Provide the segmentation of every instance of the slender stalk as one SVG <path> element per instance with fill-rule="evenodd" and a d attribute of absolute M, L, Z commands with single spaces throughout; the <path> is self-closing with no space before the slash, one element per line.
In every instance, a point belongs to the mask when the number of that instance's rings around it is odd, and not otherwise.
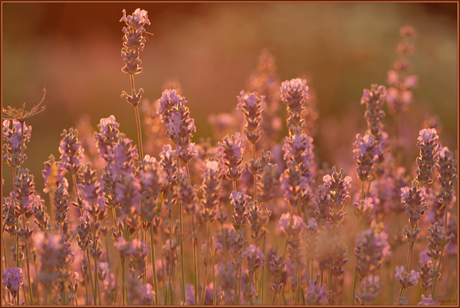
<path fill-rule="evenodd" d="M 195 224 L 194 223 L 194 215 L 193 212 L 191 216 L 192 220 L 192 224 L 191 228 L 192 228 L 191 232 L 192 236 L 193 258 L 194 281 L 194 296 L 195 304 L 198 304 L 198 292 L 199 294 L 198 285 L 198 281 L 200 281 L 196 278 L 198 277 L 197 261 L 198 255 L 197 257 L 196 245 L 194 237 Z M 225 245 L 225 240 L 224 243 Z"/>
<path fill-rule="evenodd" d="M 85 304 L 88 305 L 89 305 L 88 287 L 88 279 L 87 275 L 84 275 L 85 282 L 86 292 L 86 299 Z"/>
<path fill-rule="evenodd" d="M 211 249 L 212 264 L 213 282 L 213 305 L 216 305 L 216 292 L 215 273 L 215 254 L 213 248 L 212 240 L 211 223 L 212 222 L 208 221 L 209 235 L 209 241 Z"/>
<path fill-rule="evenodd" d="M 329 288 L 331 292 L 330 295 L 331 296 L 330 299 L 330 304 L 334 303 L 333 302 L 333 299 L 334 293 L 332 279 L 333 281 L 332 269 L 330 269 L 329 274 Z"/>
<path fill-rule="evenodd" d="M 169 273 L 168 282 L 170 298 L 170 304 L 173 305 L 174 303 L 174 299 L 172 295 L 172 285 L 171 281 L 172 277 L 172 262 L 173 258 L 172 251 L 172 213 L 170 196 L 170 192 L 168 189 L 168 204 L 170 209 L 169 210 L 169 237 Z"/>
<path fill-rule="evenodd" d="M 320 272 L 320 285 L 323 285 L 323 269 L 321 269 Z"/>
<path fill-rule="evenodd" d="M 202 296 L 201 301 L 201 305 L 204 305 L 205 297 L 205 291 L 207 279 L 207 270 L 208 266 L 206 261 L 205 268 L 205 272 L 203 280 Z M 208 229 L 207 227 L 206 229 L 206 233 L 207 233 L 205 237 L 207 240 L 208 241 L 209 241 L 208 236 L 209 238 Z"/>
<path fill-rule="evenodd" d="M 88 270 L 91 283 L 92 290 L 93 294 L 93 300 L 95 306 L 96 304 L 96 295 L 93 280 L 92 275 L 92 271 L 90 258 L 89 253 L 89 248 L 86 249 L 87 254 L 88 266 L 89 269 Z"/>
<path fill-rule="evenodd" d="M 433 298 L 435 294 L 435 292 L 437 280 L 439 273 L 441 265 L 443 258 L 444 246 L 442 246 L 440 258 L 437 268 L 433 283 L 431 295 L 432 294 Z M 445 204 L 445 209 L 444 228 L 444 234 L 447 235 L 447 217 L 448 211 L 447 204 Z"/>
<path fill-rule="evenodd" d="M 2 229 L 2 241 L 4 253 L 4 259 L 5 269 L 8 268 L 8 264 L 6 250 L 6 246 L 4 238 L 4 233 Z M 10 292 L 6 292 L 8 295 L 8 302 L 11 302 Z M 3 222 L 3 228 L 5 223 L 6 222 Z M 8 207 L 8 213 L 9 211 L 10 207 L 9 209 Z M 6 214 L 9 215 L 9 214 L 10 213 Z M 7 215 L 6 217 L 8 217 Z"/>
<path fill-rule="evenodd" d="M 358 259 L 356 259 L 356 263 L 355 267 L 353 285 L 352 304 L 353 306 L 355 303 L 355 297 L 356 283 L 358 271 L 356 266 L 358 263 Z M 358 217 L 358 236 L 362 229 L 362 223 L 360 217 Z M 364 187 L 364 182 L 366 181 L 361 181 L 362 198 L 363 202 L 365 198 Z"/>
<path fill-rule="evenodd" d="M 163 248 L 162 250 L 163 244 L 162 237 L 161 228 L 159 228 L 159 235 L 160 249 L 160 257 L 162 268 L 162 294 L 165 295 L 164 299 L 164 303 L 165 305 L 167 300 L 166 291 L 166 284 L 165 282 L 166 278 L 164 262 L 165 259 L 163 253 Z"/>
<path fill-rule="evenodd" d="M 16 259 L 17 267 L 20 267 L 19 252 L 19 237 L 17 233 L 16 236 Z M 17 229 L 19 229 L 19 216 L 16 220 Z"/>
<path fill-rule="evenodd" d="M 25 247 L 26 251 L 27 270 L 28 280 L 29 292 L 30 300 L 30 304 L 33 305 L 32 287 L 30 276 L 30 271 L 29 258 L 29 254 L 27 240 L 28 239 L 24 238 Z M 25 216 L 23 218 L 23 223 L 25 229 Z"/>
<path fill-rule="evenodd" d="M 265 261 L 262 266 L 261 281 L 260 293 L 261 293 L 260 301 L 260 305 L 264 305 L 263 301 L 264 299 L 264 283 L 265 265 Z M 266 233 L 264 229 L 263 234 L 263 255 L 265 256 Z"/>
<path fill-rule="evenodd" d="M 154 285 L 155 295 L 155 304 L 158 305 L 159 305 L 158 288 L 156 268 L 155 257 L 155 248 L 154 237 L 153 226 L 153 222 L 152 220 L 152 224 L 150 227 L 150 236 L 151 254 L 151 258 L 152 266 L 153 274 L 152 272 Z"/>
<path fill-rule="evenodd" d="M 143 147 L 142 138 L 141 125 L 139 109 L 139 107 L 138 105 L 134 107 L 135 112 L 136 122 L 138 136 L 139 152 L 139 156 L 140 154 L 139 160 L 142 160 L 143 158 Z"/>
<path fill-rule="evenodd" d="M 94 258 L 95 268 L 95 277 L 94 281 L 95 285 L 95 290 L 97 298 L 95 298 L 94 301 L 96 305 L 96 301 L 98 297 L 99 299 L 99 305 L 101 305 L 101 301 L 99 289 L 98 270 L 98 259 L 96 258 Z M 97 240 L 97 233 L 96 226 L 94 223 L 93 235 L 94 233 L 94 240 L 98 241 Z M 95 217 L 94 218 L 95 220 Z"/>
<path fill-rule="evenodd" d="M 288 233 L 287 236 L 283 252 L 282 256 L 281 265 L 283 268 L 287 249 L 290 233 Z M 278 286 L 280 283 L 281 278 L 281 274 L 282 268 L 281 268 L 280 272 L 277 276 L 276 281 L 276 288 L 278 288 Z M 273 306 L 277 297 L 278 291 L 278 289 L 276 289 L 274 293 L 274 297 L 272 303 Z M 293 215 L 294 207 L 292 207 L 290 218 L 290 224 L 292 224 L 293 219 Z"/>
<path fill-rule="evenodd" d="M 122 270 L 122 304 L 124 305 L 126 304 L 125 295 L 125 279 L 126 281 L 125 274 L 125 259 L 123 258 L 121 258 Z"/>
<path fill-rule="evenodd" d="M 183 243 L 183 223 L 182 214 L 183 210 L 182 208 L 183 206 L 181 202 L 180 204 L 179 210 L 180 230 L 180 236 L 181 242 L 180 242 L 181 262 L 181 281 L 182 301 L 186 303 L 185 292 L 185 281 L 184 266 L 184 262 Z"/>
<path fill-rule="evenodd" d="M 22 285 L 23 294 L 24 300 L 25 305 L 27 305 L 26 294 L 25 289 L 25 285 Z M 18 300 L 19 298 L 19 291 L 18 293 Z"/>
<path fill-rule="evenodd" d="M 254 201 L 257 201 L 257 173 L 258 172 L 254 173 Z M 256 157 L 256 145 L 257 144 L 253 143 L 253 159 L 255 163 Z"/>

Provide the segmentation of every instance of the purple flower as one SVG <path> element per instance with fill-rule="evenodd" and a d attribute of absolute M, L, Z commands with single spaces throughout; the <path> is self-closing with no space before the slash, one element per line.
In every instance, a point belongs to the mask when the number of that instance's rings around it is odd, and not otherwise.
<path fill-rule="evenodd" d="M 426 144 L 430 143 L 440 138 L 439 137 L 437 134 L 436 129 L 432 128 L 430 129 L 424 129 L 419 131 L 419 136 L 417 139 L 417 140 Z"/>
<path fill-rule="evenodd" d="M 109 163 L 113 160 L 113 147 L 118 143 L 119 133 L 118 126 L 119 128 L 119 123 L 114 119 L 116 118 L 112 115 L 107 118 L 101 118 L 100 122 L 97 126 L 100 132 L 94 134 L 94 137 L 100 157 Z"/>
<path fill-rule="evenodd" d="M 244 142 L 243 138 L 241 138 L 239 132 L 234 135 L 230 136 L 225 136 L 222 141 L 218 143 L 219 145 L 217 152 L 217 156 L 219 157 L 221 164 L 225 166 L 223 172 L 227 177 L 229 179 L 233 181 L 237 181 L 241 176 L 243 170 L 240 166 L 243 159 L 244 146 Z"/>
<path fill-rule="evenodd" d="M 263 265 L 265 259 L 264 255 L 259 247 L 253 244 L 250 244 L 243 254 L 243 256 L 247 258 L 248 266 L 249 270 L 250 268 L 250 273 L 252 273 L 256 270 Z"/>
<path fill-rule="evenodd" d="M 126 16 L 126 12 L 123 8 L 123 16 L 120 20 L 120 22 L 124 21 L 127 26 L 122 29 L 124 33 L 123 40 L 123 46 L 121 54 L 126 64 L 122 69 L 123 73 L 132 75 L 138 74 L 143 70 L 139 66 L 141 62 L 139 58 L 139 53 L 144 49 L 146 40 L 144 25 L 151 22 L 148 20 L 147 11 L 138 9 L 136 9 L 132 16 Z M 141 88 L 137 96 L 133 88 L 133 95 L 129 96 L 126 92 L 123 92 L 122 97 L 126 98 L 128 102 L 135 106 L 139 103 L 143 91 Z"/>
<path fill-rule="evenodd" d="M 379 156 L 383 154 L 383 150 L 381 141 L 376 140 L 372 135 L 366 134 L 362 139 L 359 133 L 356 135 L 357 141 L 353 144 L 358 148 L 353 150 L 354 156 L 354 160 L 356 161 L 357 165 L 358 178 L 362 181 L 365 181 L 371 178 L 370 173 L 374 166 L 374 164 L 379 160 Z"/>
<path fill-rule="evenodd" d="M 78 130 L 70 128 L 68 134 L 65 128 L 61 135 L 63 139 L 61 140 L 60 144 L 59 151 L 61 155 L 60 158 L 63 163 L 65 168 L 68 172 L 72 174 L 76 174 L 80 169 L 83 157 L 83 149 L 78 139 Z"/>
<path fill-rule="evenodd" d="M 421 296 L 421 302 L 418 303 L 418 305 L 439 305 L 439 303 L 435 300 L 432 299 L 432 295 L 430 293 L 428 297 L 424 297 L 426 296 L 423 294 Z"/>
<path fill-rule="evenodd" d="M 425 186 L 418 190 L 417 185 L 415 179 L 412 184 L 412 188 L 406 187 L 401 188 L 401 203 L 406 204 L 407 214 L 409 218 L 410 226 L 414 227 L 420 219 L 424 212 L 428 209 L 426 205 L 426 200 L 427 196 Z"/>
<path fill-rule="evenodd" d="M 320 185 L 318 188 L 318 195 L 316 200 L 318 208 L 315 212 L 319 220 L 320 224 L 327 223 L 332 223 L 336 224 L 341 222 L 347 213 L 342 211 L 343 208 L 346 201 L 350 196 L 349 189 L 351 186 L 352 177 L 348 176 L 343 177 L 343 171 L 341 168 L 340 172 L 336 172 L 335 165 L 332 169 L 332 175 L 326 174 L 323 178 L 324 185 Z"/>
<path fill-rule="evenodd" d="M 265 101 L 264 103 L 265 96 L 258 97 L 256 93 L 245 93 L 243 90 L 238 97 L 238 104 L 237 109 L 239 109 L 244 113 L 247 123 L 245 126 L 245 133 L 249 141 L 254 144 L 258 141 L 262 132 L 259 128 L 260 123 L 262 119 L 262 113 L 265 109 Z"/>
<path fill-rule="evenodd" d="M 291 215 L 288 211 L 287 213 L 282 214 L 278 222 L 278 224 L 276 228 L 277 232 L 281 232 L 289 234 L 296 233 L 300 233 L 302 229 L 307 227 L 305 223 L 303 222 L 302 218 L 296 215 L 293 215 L 291 220 Z"/>
<path fill-rule="evenodd" d="M 138 154 L 137 150 L 136 145 L 132 146 L 132 140 L 128 138 L 125 138 L 124 133 L 119 135 L 118 143 L 113 145 L 113 159 L 110 164 L 113 174 L 114 179 L 118 178 L 120 174 L 123 175 L 132 174 L 134 167 L 134 161 L 138 159 Z"/>
<path fill-rule="evenodd" d="M 205 162 L 205 167 L 202 174 L 202 183 L 201 188 L 202 196 L 201 205 L 202 205 L 200 213 L 201 217 L 204 221 L 214 221 L 220 201 L 221 191 L 222 184 L 219 178 L 219 170 L 217 161 L 209 161 L 209 160 Z"/>
<path fill-rule="evenodd" d="M 230 196 L 230 204 L 234 207 L 234 211 L 232 215 L 233 221 L 233 225 L 236 231 L 242 228 L 247 221 L 248 217 L 248 212 L 246 204 L 246 200 L 252 198 L 246 194 L 246 190 L 242 189 L 240 192 L 233 190 Z"/>
<path fill-rule="evenodd" d="M 364 277 L 374 273 L 377 270 L 384 264 L 391 254 L 390 246 L 387 240 L 389 236 L 377 225 L 372 223 L 371 228 L 359 233 L 356 241 L 357 245 L 355 250 L 358 261 L 356 266 L 361 276 Z"/>
<path fill-rule="evenodd" d="M 386 98 L 387 94 L 386 88 L 383 86 L 371 85 L 371 90 L 365 89 L 363 91 L 363 95 L 361 99 L 361 104 L 366 104 L 365 118 L 366 118 L 368 125 L 368 133 L 377 137 L 379 137 L 381 133 L 383 126 L 381 123 L 382 119 L 385 115 L 385 114 L 381 109 Z M 388 80 L 392 82 L 395 78 L 393 72 L 397 75 L 395 71 L 390 70 L 388 73 Z"/>
<path fill-rule="evenodd" d="M 305 300 L 306 298 L 306 304 L 309 305 L 318 305 L 327 304 L 328 302 L 328 293 L 325 282 L 323 286 L 318 286 L 313 283 L 313 281 L 309 280 L 308 283 L 308 288 L 304 291 L 306 291 Z"/>
<path fill-rule="evenodd" d="M 3 271 L 3 285 L 5 285 L 11 293 L 13 297 L 16 297 L 16 295 L 19 290 L 19 289 L 23 284 L 22 269 L 18 267 L 13 267 L 15 268 L 8 268 Z"/>
<path fill-rule="evenodd" d="M 88 212 L 95 217 L 105 210 L 104 198 L 102 194 L 102 189 L 101 184 L 97 177 L 96 171 L 91 169 L 91 165 L 89 162 L 83 169 L 81 173 L 78 174 L 80 182 L 79 181 L 78 187 L 80 196 L 84 196 L 82 202 L 83 210 Z"/>
<path fill-rule="evenodd" d="M 44 163 L 45 167 L 42 171 L 42 175 L 44 179 L 45 187 L 43 190 L 47 194 L 51 189 L 55 190 L 57 186 L 61 183 L 65 183 L 64 185 L 68 187 L 68 183 L 66 178 L 64 176 L 66 172 L 62 162 L 56 163 L 53 155 L 50 155 L 49 160 Z"/>
<path fill-rule="evenodd" d="M 19 166 L 27 157 L 24 153 L 21 157 L 21 143 L 24 150 L 27 148 L 26 145 L 30 140 L 32 127 L 28 126 L 24 123 L 22 127 L 20 122 L 15 120 L 12 121 L 8 120 L 4 120 L 3 123 L 2 131 L 3 149 L 6 151 L 2 158 L 7 160 L 8 165 L 14 168 Z M 12 123 L 12 129 L 9 127 Z"/>
<path fill-rule="evenodd" d="M 442 187 L 441 191 L 441 195 L 438 201 L 442 204 L 449 205 L 452 201 L 454 197 L 454 182 L 457 178 L 456 161 L 454 158 L 454 153 L 450 151 L 447 147 L 443 147 L 445 148 L 440 149 L 437 155 L 437 159 L 436 166 L 439 173 L 438 179 Z"/>
<path fill-rule="evenodd" d="M 280 88 L 281 92 L 281 100 L 289 106 L 293 104 L 302 104 L 304 100 L 308 97 L 307 90 L 308 92 L 308 86 L 306 86 L 306 80 L 297 78 L 298 79 L 292 79 L 289 81 L 287 80 L 282 83 Z"/>
<path fill-rule="evenodd" d="M 14 191 L 10 193 L 12 200 L 14 200 L 15 208 L 19 215 L 23 214 L 28 215 L 32 208 L 32 204 L 34 203 L 35 199 L 35 189 L 34 176 L 30 174 L 28 169 L 20 169 L 18 174 L 15 176 L 14 187 Z"/>
<path fill-rule="evenodd" d="M 366 198 L 364 199 L 354 203 L 355 212 L 359 219 L 363 221 L 368 221 L 372 215 L 374 210 L 373 199 L 371 198 Z"/>
<path fill-rule="evenodd" d="M 314 139 L 304 134 L 297 134 L 286 137 L 285 142 L 282 148 L 284 152 L 283 157 L 285 161 L 290 161 L 298 165 L 302 176 L 306 177 L 310 186 L 314 180 L 314 167 L 313 140 Z"/>
<path fill-rule="evenodd" d="M 420 273 L 413 270 L 409 273 L 408 274 L 405 270 L 404 272 L 404 266 L 397 266 L 396 269 L 395 279 L 399 280 L 403 288 L 407 288 L 418 284 L 418 280 L 420 275 Z"/>
<path fill-rule="evenodd" d="M 403 276 L 402 276 L 404 272 L 404 266 L 396 266 L 396 270 L 395 279 L 402 280 L 403 278 Z"/>
<path fill-rule="evenodd" d="M 308 87 L 306 85 L 306 80 L 297 78 L 289 81 L 284 81 L 281 85 L 280 92 L 281 90 L 281 99 L 287 106 L 289 117 L 287 120 L 290 135 L 300 134 L 302 130 L 305 125 L 305 120 L 301 117 L 302 110 L 306 109 L 303 105 L 306 101 L 308 97 L 307 90 L 308 92 Z"/>
<path fill-rule="evenodd" d="M 380 289 L 383 287 L 383 283 L 380 283 L 380 277 L 376 275 L 370 275 L 365 277 L 361 283 L 361 290 L 358 290 L 355 297 L 360 305 L 371 305 L 375 301 L 377 297 L 380 293 Z"/>
<path fill-rule="evenodd" d="M 186 304 L 189 305 L 195 305 L 195 296 L 194 285 L 189 284 L 185 286 L 185 290 Z"/>
<path fill-rule="evenodd" d="M 174 107 L 176 108 L 184 105 L 188 102 L 183 97 L 178 94 L 177 93 L 175 89 L 167 89 L 165 90 L 164 90 L 160 99 L 159 100 L 159 104 L 160 106 L 157 112 L 159 115 L 162 122 L 164 122 L 168 123 L 170 118 L 171 118 L 172 111 Z"/>
<path fill-rule="evenodd" d="M 139 8 L 137 8 L 132 15 L 130 15 L 126 16 L 126 12 L 124 8 L 122 11 L 124 16 L 120 19 L 120 22 L 124 21 L 125 22 L 127 26 L 135 28 L 143 27 L 146 24 L 150 25 L 151 24 L 148 18 L 148 12 Z"/>

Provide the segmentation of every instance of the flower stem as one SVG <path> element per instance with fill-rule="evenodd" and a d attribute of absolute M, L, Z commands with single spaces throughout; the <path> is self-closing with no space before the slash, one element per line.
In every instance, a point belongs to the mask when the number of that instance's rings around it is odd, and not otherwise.
<path fill-rule="evenodd" d="M 29 292 L 30 300 L 30 304 L 33 305 L 32 288 L 32 286 L 30 276 L 29 254 L 27 240 L 28 239 L 24 238 L 25 247 L 26 251 L 27 268 L 28 280 Z M 23 218 L 23 226 L 25 230 L 25 215 Z"/>
<path fill-rule="evenodd" d="M 437 268 L 433 283 L 432 290 L 431 294 L 433 298 L 435 294 L 435 292 L 437 280 L 439 273 L 443 257 L 444 247 L 445 246 L 442 246 L 440 258 Z M 445 209 L 444 228 L 444 233 L 447 237 L 447 219 L 448 211 L 447 204 L 445 204 Z"/>
<path fill-rule="evenodd" d="M 91 284 L 93 295 L 93 300 L 95 306 L 96 304 L 96 295 L 94 287 L 92 275 L 92 271 L 90 259 L 89 252 L 89 248 L 86 249 L 87 254 L 88 266 L 89 277 L 91 282 Z"/>
<path fill-rule="evenodd" d="M 125 274 L 125 259 L 123 258 L 121 258 L 122 270 L 122 303 L 124 306 L 126 302 L 125 297 L 125 279 L 126 281 Z"/>
<path fill-rule="evenodd" d="M 261 282 L 260 292 L 261 294 L 260 301 L 260 305 L 265 305 L 263 304 L 264 294 L 264 281 L 265 265 L 265 261 L 262 266 L 262 270 L 261 277 L 262 275 Z M 265 257 L 265 242 L 266 238 L 265 229 L 263 232 L 263 254 Z"/>
<path fill-rule="evenodd" d="M 181 285 L 182 297 L 182 301 L 184 302 L 186 301 L 185 294 L 185 281 L 184 266 L 184 262 L 183 243 L 183 221 L 182 216 L 183 206 L 181 201 L 179 209 L 180 230 L 180 237 L 181 241 L 180 245 L 181 259 Z"/>
<path fill-rule="evenodd" d="M 152 272 L 154 282 L 155 298 L 155 305 L 159 305 L 158 291 L 157 278 L 156 268 L 155 257 L 155 248 L 154 237 L 153 226 L 153 222 L 152 220 L 152 224 L 150 227 L 150 234 L 151 254 L 152 268 L 153 274 Z"/>
<path fill-rule="evenodd" d="M 136 122 L 138 136 L 139 152 L 139 160 L 140 162 L 143 158 L 143 148 L 142 139 L 141 124 L 139 110 L 139 105 L 136 105 L 134 108 L 135 112 Z"/>
<path fill-rule="evenodd" d="M 192 220 L 192 224 L 191 228 L 192 228 L 191 232 L 192 236 L 193 258 L 194 274 L 194 296 L 195 304 L 198 304 L 198 292 L 199 294 L 198 285 L 198 281 L 200 281 L 196 278 L 198 277 L 197 258 L 198 258 L 196 248 L 196 244 L 194 236 L 195 225 L 194 220 L 194 214 L 193 212 L 191 216 Z"/>

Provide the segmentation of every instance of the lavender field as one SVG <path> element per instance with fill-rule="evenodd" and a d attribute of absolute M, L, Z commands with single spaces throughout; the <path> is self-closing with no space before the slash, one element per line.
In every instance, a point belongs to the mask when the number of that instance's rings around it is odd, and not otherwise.
<path fill-rule="evenodd" d="M 250 3 L 230 4 L 147 4 L 139 6 L 116 4 L 46 4 L 2 3 L 3 28 L 2 129 L 2 305 L 441 305 L 458 305 L 457 170 L 457 20 L 448 15 L 456 6 L 409 4 Z M 22 17 L 20 13 L 33 10 L 36 14 Z"/>

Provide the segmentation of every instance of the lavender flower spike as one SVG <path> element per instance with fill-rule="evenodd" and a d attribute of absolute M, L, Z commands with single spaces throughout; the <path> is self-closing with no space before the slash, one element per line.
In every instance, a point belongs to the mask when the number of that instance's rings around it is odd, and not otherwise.
<path fill-rule="evenodd" d="M 386 115 L 381 109 L 386 98 L 387 94 L 386 88 L 383 86 L 379 86 L 372 84 L 370 90 L 366 89 L 363 90 L 363 95 L 361 99 L 361 104 L 366 104 L 366 109 L 364 117 L 366 118 L 368 125 L 368 133 L 378 138 L 380 136 L 383 125 L 381 124 L 382 118 Z"/>
<path fill-rule="evenodd" d="M 439 138 L 437 134 L 435 129 L 424 129 L 420 130 L 417 145 L 420 149 L 420 156 L 416 160 L 418 167 L 416 179 L 421 185 L 429 184 L 433 182 L 431 178 L 432 173 L 431 171 L 436 162 L 435 158 L 438 145 L 435 141 Z"/>
<path fill-rule="evenodd" d="M 357 141 L 353 144 L 358 148 L 353 150 L 354 155 L 354 159 L 357 164 L 357 168 L 358 178 L 363 182 L 373 178 L 370 173 L 379 158 L 379 156 L 383 154 L 383 149 L 380 141 L 379 141 L 372 135 L 367 134 L 361 138 L 360 134 L 356 134 Z"/>
<path fill-rule="evenodd" d="M 70 128 L 68 134 L 65 128 L 61 135 L 63 138 L 60 143 L 59 151 L 61 154 L 60 158 L 63 163 L 65 168 L 68 172 L 72 174 L 76 174 L 80 169 L 83 157 L 83 149 L 80 142 L 78 140 L 78 130 Z"/>
<path fill-rule="evenodd" d="M 15 268 L 8 268 L 3 271 L 2 283 L 7 287 L 13 297 L 16 297 L 16 295 L 19 290 L 19 289 L 23 284 L 22 269 L 18 267 L 13 267 Z"/>
<path fill-rule="evenodd" d="M 241 138 L 239 132 L 234 135 L 230 136 L 225 136 L 222 141 L 218 143 L 219 145 L 217 152 L 217 154 L 220 160 L 221 164 L 225 166 L 225 170 L 223 171 L 227 178 L 233 181 L 237 181 L 241 176 L 243 170 L 240 166 L 243 159 L 244 145 L 244 140 Z"/>
<path fill-rule="evenodd" d="M 307 90 L 308 92 L 308 86 L 306 86 L 306 80 L 297 78 L 298 79 L 292 79 L 289 81 L 284 81 L 281 85 L 280 92 L 281 90 L 281 99 L 287 106 L 289 117 L 287 121 L 290 135 L 300 134 L 305 124 L 305 120 L 301 116 L 302 110 L 306 109 L 303 105 L 308 97 Z"/>
<path fill-rule="evenodd" d="M 457 178 L 456 161 L 454 158 L 454 153 L 450 151 L 446 146 L 438 152 L 436 166 L 438 171 L 440 175 L 438 178 L 442 188 L 441 193 L 441 197 L 439 198 L 439 202 L 445 205 L 448 205 L 452 202 L 454 194 L 454 182 Z"/>
<path fill-rule="evenodd" d="M 238 105 L 237 109 L 240 109 L 245 115 L 247 122 L 245 126 L 245 133 L 249 141 L 254 144 L 258 141 L 262 132 L 259 128 L 260 123 L 262 119 L 262 113 L 265 109 L 265 96 L 258 97 L 256 93 L 245 93 L 243 90 L 238 97 Z"/>

